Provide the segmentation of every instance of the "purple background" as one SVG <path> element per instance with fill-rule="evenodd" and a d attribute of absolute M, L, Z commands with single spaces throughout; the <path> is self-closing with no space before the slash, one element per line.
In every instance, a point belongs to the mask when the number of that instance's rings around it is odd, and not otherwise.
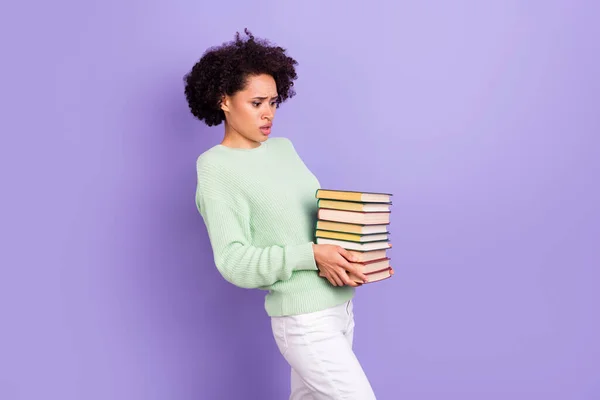
<path fill-rule="evenodd" d="M 208 129 L 192 118 L 184 101 L 182 78 L 206 47 L 228 40 L 245 27 L 286 47 L 299 61 L 298 96 L 278 110 L 274 135 L 291 137 L 304 160 L 326 187 L 393 192 L 396 200 L 392 217 L 394 280 L 360 288 L 356 300 L 356 350 L 380 399 L 591 400 L 600 398 L 599 252 L 600 84 L 598 5 L 591 1 L 490 1 L 349 3 L 340 1 L 267 2 L 127 1 L 64 1 L 11 3 L 2 7 L 1 141 L 2 237 L 0 292 L 0 399 L 106 400 L 285 399 L 288 392 L 289 371 L 274 344 L 263 308 L 263 292 L 238 289 L 224 282 L 214 268 L 206 231 L 194 204 L 196 156 L 221 140 L 222 127 Z"/>

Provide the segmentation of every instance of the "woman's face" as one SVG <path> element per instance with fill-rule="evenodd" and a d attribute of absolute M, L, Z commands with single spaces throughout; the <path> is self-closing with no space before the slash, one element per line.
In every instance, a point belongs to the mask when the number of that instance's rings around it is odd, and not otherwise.
<path fill-rule="evenodd" d="M 225 134 L 231 140 L 239 144 L 249 144 L 251 145 L 265 141 L 271 132 L 271 127 L 275 114 L 278 95 L 275 81 L 271 75 L 262 74 L 248 77 L 246 87 L 232 96 L 225 96 L 220 107 L 224 111 L 226 119 L 226 130 Z"/>

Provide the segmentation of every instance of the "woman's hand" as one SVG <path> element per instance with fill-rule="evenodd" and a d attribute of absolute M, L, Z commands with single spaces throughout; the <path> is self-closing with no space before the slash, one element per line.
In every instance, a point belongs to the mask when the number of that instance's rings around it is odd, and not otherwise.
<path fill-rule="evenodd" d="M 360 269 L 349 263 L 355 261 L 347 250 L 339 246 L 324 244 L 313 244 L 313 249 L 315 260 L 320 272 L 319 275 L 328 279 L 333 286 L 342 286 L 347 285 L 355 287 L 362 284 L 350 279 L 346 271 L 353 273 L 365 282 L 367 282 L 367 276 L 362 273 Z"/>

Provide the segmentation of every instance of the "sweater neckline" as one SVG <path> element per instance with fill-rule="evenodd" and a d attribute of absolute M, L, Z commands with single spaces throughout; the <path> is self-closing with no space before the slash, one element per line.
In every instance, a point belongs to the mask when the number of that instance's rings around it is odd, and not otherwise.
<path fill-rule="evenodd" d="M 252 148 L 239 148 L 226 146 L 222 144 L 217 144 L 217 147 L 221 148 L 227 151 L 236 152 L 257 152 L 264 149 L 268 143 L 269 139 L 265 140 L 267 141 L 261 142 L 259 146 Z"/>

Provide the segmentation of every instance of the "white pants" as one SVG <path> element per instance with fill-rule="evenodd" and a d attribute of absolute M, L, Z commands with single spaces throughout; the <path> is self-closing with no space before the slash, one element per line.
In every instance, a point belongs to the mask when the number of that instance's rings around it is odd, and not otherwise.
<path fill-rule="evenodd" d="M 291 367 L 291 391 L 290 400 L 331 400 L 335 399 L 372 400 L 375 396 L 368 380 L 352 349 L 354 326 L 353 304 L 351 300 L 340 305 L 322 311 L 292 316 L 272 317 L 271 321 L 274 338 L 280 351 Z"/>

